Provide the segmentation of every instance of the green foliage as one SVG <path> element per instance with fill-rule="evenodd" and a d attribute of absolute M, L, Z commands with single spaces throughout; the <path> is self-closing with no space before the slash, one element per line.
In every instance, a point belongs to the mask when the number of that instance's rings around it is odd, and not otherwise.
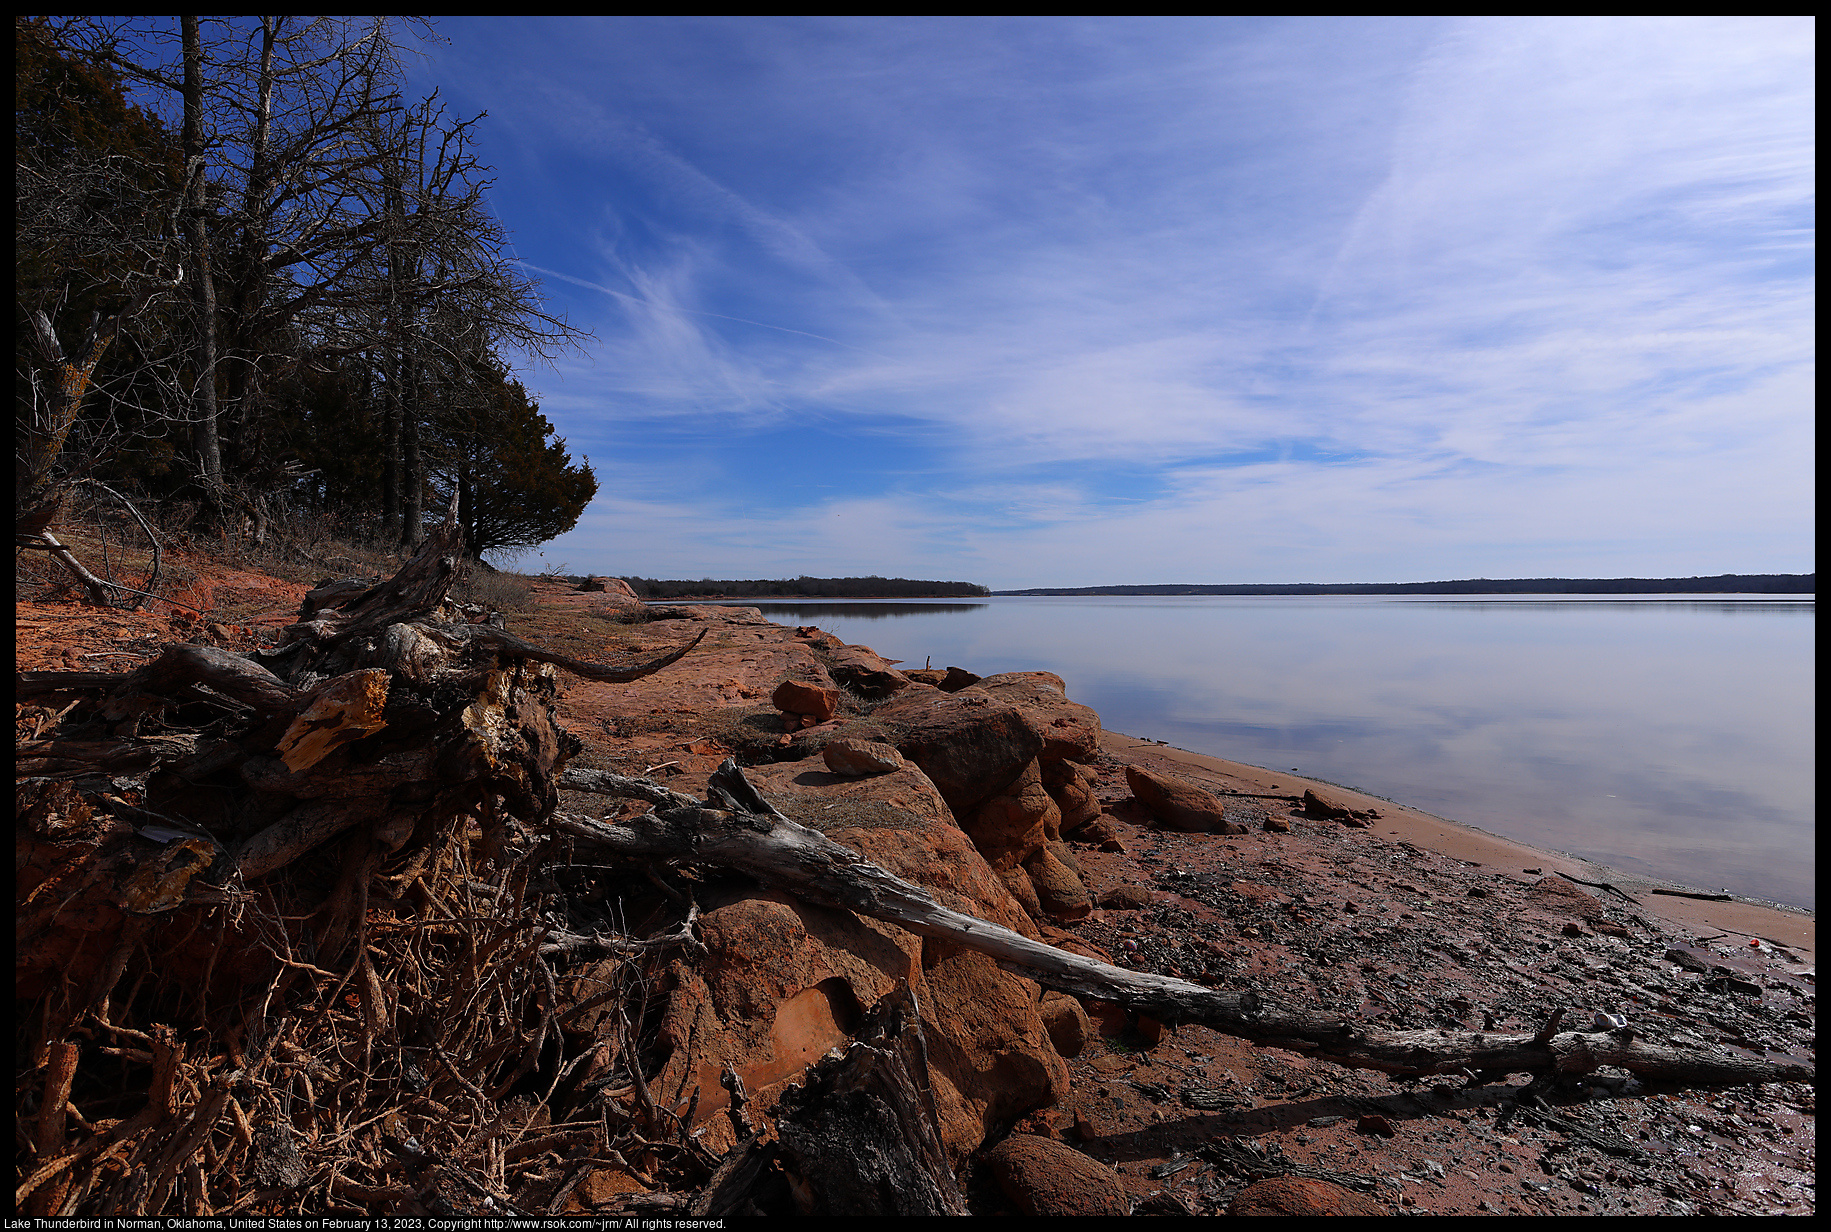
<path fill-rule="evenodd" d="M 598 490 L 588 459 L 575 464 L 554 428 L 520 384 L 493 362 L 470 366 L 475 395 L 466 408 L 449 411 L 443 464 L 435 464 L 435 473 L 442 471 L 447 493 L 456 485 L 468 549 L 477 556 L 512 557 L 571 529 Z"/>

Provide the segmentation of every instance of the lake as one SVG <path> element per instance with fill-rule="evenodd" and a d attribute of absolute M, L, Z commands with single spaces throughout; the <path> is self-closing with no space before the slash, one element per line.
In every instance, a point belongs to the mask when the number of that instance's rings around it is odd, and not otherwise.
<path fill-rule="evenodd" d="M 1332 597 L 999 597 L 984 601 L 753 602 L 777 623 L 812 624 L 913 667 L 957 665 L 981 675 L 1018 670 L 1049 670 L 1065 678 L 1071 698 L 1097 709 L 1106 728 L 1197 752 L 1349 786 L 1511 838 L 1597 860 L 1624 871 L 1814 908 L 1814 603 L 1791 596 L 1407 596 Z"/>

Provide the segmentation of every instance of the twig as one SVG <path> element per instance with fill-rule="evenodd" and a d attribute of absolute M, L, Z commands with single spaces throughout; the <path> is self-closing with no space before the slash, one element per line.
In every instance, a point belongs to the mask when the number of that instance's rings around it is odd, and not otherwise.
<path fill-rule="evenodd" d="M 1610 883 L 1589 881 L 1584 880 L 1565 873 L 1554 870 L 1558 876 L 1577 884 L 1608 890 L 1629 902 L 1639 906 L 1640 902 Z"/>

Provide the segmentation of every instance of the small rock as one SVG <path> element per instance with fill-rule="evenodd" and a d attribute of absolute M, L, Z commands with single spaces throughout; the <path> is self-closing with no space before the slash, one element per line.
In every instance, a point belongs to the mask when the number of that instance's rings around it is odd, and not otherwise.
<path fill-rule="evenodd" d="M 863 777 L 896 772 L 908 764 L 899 752 L 889 744 L 848 738 L 831 740 L 822 749 L 823 760 L 832 773 L 846 777 Z"/>
<path fill-rule="evenodd" d="M 1026 1216 L 1125 1216 L 1130 1206 L 1122 1181 L 1111 1168 L 1063 1143 L 1031 1135 L 1012 1135 L 986 1153 L 984 1157 L 1003 1193 Z"/>
<path fill-rule="evenodd" d="M 1383 1216 L 1389 1213 L 1386 1206 L 1370 1198 L 1329 1182 L 1287 1175 L 1254 1182 L 1240 1191 L 1228 1208 L 1228 1214 L 1236 1216 Z"/>
<path fill-rule="evenodd" d="M 1038 1005 L 1038 1014 L 1057 1053 L 1066 1059 L 1078 1056 L 1095 1036 L 1096 1032 L 1091 1020 L 1077 999 L 1067 994 L 1056 991 L 1047 991 Z"/>
<path fill-rule="evenodd" d="M 818 723 L 833 718 L 837 711 L 840 694 L 838 689 L 800 681 L 788 680 L 777 686 L 771 697 L 771 705 L 789 715 L 813 716 Z"/>
<path fill-rule="evenodd" d="M 1382 1115 L 1374 1114 L 1368 1114 L 1360 1117 L 1356 1125 L 1357 1130 L 1361 1132 L 1391 1138 L 1396 1136 L 1396 1131 L 1390 1120 Z"/>
<path fill-rule="evenodd" d="M 1104 908 L 1124 910 L 1139 909 L 1150 906 L 1153 901 L 1149 890 L 1136 884 L 1124 883 L 1107 889 L 1099 896 L 1099 905 Z"/>
<path fill-rule="evenodd" d="M 1170 775 L 1155 773 L 1137 766 L 1126 766 L 1125 771 L 1126 781 L 1133 794 L 1158 822 L 1167 828 L 1181 831 L 1232 834 L 1246 833 L 1245 827 L 1228 819 L 1223 803 L 1209 792 Z"/>

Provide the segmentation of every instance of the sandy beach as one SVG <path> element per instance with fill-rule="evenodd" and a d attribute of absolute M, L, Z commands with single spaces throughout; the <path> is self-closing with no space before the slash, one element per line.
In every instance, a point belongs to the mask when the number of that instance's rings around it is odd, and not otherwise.
<path fill-rule="evenodd" d="M 1677 891 L 1701 894 L 1704 890 L 1634 876 L 1578 857 L 1525 844 L 1400 804 L 1321 781 L 1196 753 L 1110 731 L 1103 736 L 1102 748 L 1126 761 L 1159 761 L 1167 768 L 1197 768 L 1220 778 L 1223 790 L 1299 796 L 1308 788 L 1354 809 L 1378 809 L 1377 833 L 1529 882 L 1536 879 L 1532 873 L 1561 874 L 1592 887 L 1612 886 L 1634 899 L 1642 913 L 1676 931 L 1761 937 L 1796 951 L 1807 964 L 1815 961 L 1815 914 L 1744 899 L 1710 900 L 1654 891 Z"/>

